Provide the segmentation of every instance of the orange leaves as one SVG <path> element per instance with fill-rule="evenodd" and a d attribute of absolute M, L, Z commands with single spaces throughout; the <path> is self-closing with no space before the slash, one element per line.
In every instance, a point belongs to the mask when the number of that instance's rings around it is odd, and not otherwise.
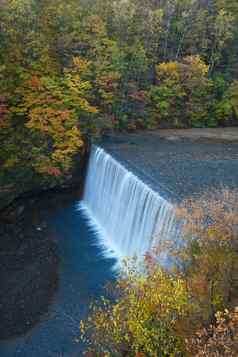
<path fill-rule="evenodd" d="M 38 130 L 48 136 L 52 139 L 53 152 L 51 154 L 51 158 L 55 163 L 62 164 L 66 168 L 70 162 L 70 158 L 77 153 L 79 149 L 83 146 L 83 144 L 80 131 L 75 124 L 77 120 L 76 119 L 73 110 L 65 109 L 60 110 L 52 108 L 41 108 L 33 108 L 29 115 L 30 120 L 26 123 L 27 127 L 34 130 Z M 53 175 L 58 176 L 60 173 L 60 171 L 55 175 L 56 171 L 55 170 Z"/>
<path fill-rule="evenodd" d="M 56 138 L 58 135 L 62 135 L 67 129 L 64 127 L 64 123 L 71 120 L 71 116 L 73 112 L 70 110 L 59 110 L 47 107 L 46 108 L 42 107 L 36 107 L 38 108 L 33 108 L 30 112 L 28 117 L 29 119 L 25 126 L 31 129 L 39 130 Z"/>
<path fill-rule="evenodd" d="M 96 84 L 98 88 L 98 92 L 100 96 L 101 102 L 101 106 L 104 107 L 112 104 L 116 95 L 117 95 L 117 91 L 119 82 L 120 76 L 117 72 L 108 72 L 110 73 L 106 73 L 98 74 L 96 81 Z"/>
<path fill-rule="evenodd" d="M 200 357 L 205 356 L 209 356 L 213 357 L 218 356 L 236 357 L 238 354 L 238 308 L 235 308 L 234 311 L 230 311 L 226 310 L 223 313 L 219 312 L 216 315 L 216 320 L 215 324 L 210 325 L 207 329 L 203 329 L 202 331 L 198 332 L 196 338 L 191 339 L 187 343 L 187 347 L 189 351 L 193 356 Z"/>
<path fill-rule="evenodd" d="M 30 88 L 37 90 L 41 90 L 42 88 L 42 84 L 40 79 L 37 75 L 33 75 L 27 82 L 27 84 L 28 84 Z"/>
<path fill-rule="evenodd" d="M 70 169 L 73 157 L 82 149 L 83 145 L 82 135 L 80 130 L 81 120 L 84 116 L 95 115 L 99 110 L 88 102 L 89 92 L 92 87 L 91 82 L 81 79 L 81 72 L 86 71 L 90 63 L 77 57 L 73 62 L 73 68 L 65 70 L 62 76 L 40 76 L 39 74 L 33 73 L 21 86 L 17 88 L 16 92 L 20 99 L 17 105 L 11 108 L 12 113 L 26 117 L 26 121 L 25 126 L 31 131 L 39 134 L 41 139 L 46 143 L 49 148 L 47 156 L 49 160 L 41 160 L 39 154 L 35 157 L 35 169 L 41 173 L 45 172 L 57 177 L 61 173 Z"/>
<path fill-rule="evenodd" d="M 204 321 L 209 320 L 214 312 L 227 306 L 233 306 L 237 299 L 238 245 L 237 238 L 238 216 L 238 192 L 235 190 L 223 190 L 206 193 L 195 199 L 191 200 L 186 200 L 178 210 L 177 218 L 184 222 L 181 231 L 181 248 L 177 251 L 177 256 L 185 268 L 184 274 L 193 294 L 193 298 L 197 305 L 197 319 Z"/>

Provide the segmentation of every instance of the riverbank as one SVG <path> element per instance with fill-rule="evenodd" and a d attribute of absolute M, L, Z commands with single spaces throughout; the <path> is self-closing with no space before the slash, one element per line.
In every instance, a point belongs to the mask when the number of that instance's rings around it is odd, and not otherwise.
<path fill-rule="evenodd" d="M 34 195 L 31 197 L 19 199 L 2 212 L 0 218 L 1 222 L 0 229 L 0 234 L 1 238 L 0 245 L 0 318 L 1 322 L 0 331 L 0 339 L 10 339 L 16 336 L 23 335 L 39 322 L 41 318 L 47 311 L 58 288 L 60 258 L 57 245 L 49 234 L 47 224 L 42 213 L 44 209 L 45 205 L 53 208 L 63 204 L 64 202 L 80 196 L 80 190 L 69 190 L 64 193 L 54 191 L 42 193 L 38 196 Z"/>
<path fill-rule="evenodd" d="M 40 320 L 42 315 L 46 313 L 54 295 L 58 287 L 58 277 L 59 257 L 56 245 L 44 233 L 45 226 L 35 209 L 39 202 L 39 198 L 33 197 L 29 199 L 20 200 L 6 210 L 1 214 L 0 237 L 1 235 L 0 250 L 0 318 L 1 322 L 0 331 L 0 339 L 7 339 L 24 334 L 29 330 Z"/>

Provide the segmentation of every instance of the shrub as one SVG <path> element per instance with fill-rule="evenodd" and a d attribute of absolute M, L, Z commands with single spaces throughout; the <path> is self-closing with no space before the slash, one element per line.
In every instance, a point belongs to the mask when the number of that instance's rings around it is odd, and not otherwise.
<path fill-rule="evenodd" d="M 186 219 L 182 229 L 181 246 L 177 253 L 182 264 L 185 278 L 192 291 L 193 299 L 197 305 L 197 317 L 203 321 L 208 321 L 213 317 L 215 312 L 230 306 L 234 306 L 237 295 L 238 283 L 237 277 L 238 271 L 238 192 L 234 190 L 224 190 L 220 192 L 207 193 L 196 199 L 188 200 L 179 207 L 177 215 L 179 219 Z"/>
<path fill-rule="evenodd" d="M 86 322 L 81 322 L 81 328 L 82 338 L 87 342 L 89 347 L 87 351 L 89 356 L 138 356 L 154 357 L 161 356 L 180 356 L 184 348 L 183 343 L 183 339 L 176 333 L 176 329 L 181 319 L 185 317 L 190 307 L 189 302 L 189 293 L 187 290 L 185 282 L 179 277 L 175 277 L 164 272 L 158 267 L 152 267 L 151 264 L 149 269 L 147 265 L 145 274 L 139 273 L 134 269 L 129 269 L 126 276 L 120 278 L 117 282 L 115 288 L 118 294 L 115 303 L 102 299 L 100 303 L 93 306 L 91 314 Z"/>
<path fill-rule="evenodd" d="M 238 307 L 234 311 L 230 311 L 226 310 L 222 313 L 220 312 L 216 313 L 216 319 L 215 323 L 197 333 L 195 337 L 187 342 L 188 351 L 192 356 L 201 357 L 215 357 L 219 356 L 224 357 L 234 357 L 238 355 Z"/>
<path fill-rule="evenodd" d="M 178 220 L 182 221 L 181 240 L 178 249 L 172 252 L 178 263 L 172 274 L 161 269 L 155 255 L 146 254 L 144 265 L 138 269 L 136 260 L 126 265 L 126 269 L 113 287 L 115 299 L 110 301 L 102 298 L 100 302 L 93 305 L 91 313 L 86 321 L 81 321 L 81 337 L 87 344 L 86 356 L 112 357 L 123 356 L 132 357 L 205 356 L 210 357 L 237 356 L 238 346 L 238 310 L 233 308 L 237 306 L 238 270 L 238 192 L 234 190 L 225 190 L 203 194 L 201 197 L 184 201 L 178 208 L 177 213 Z M 164 245 L 154 250 L 159 254 L 161 250 L 170 248 L 167 241 Z M 216 312 L 225 310 L 225 313 Z"/>

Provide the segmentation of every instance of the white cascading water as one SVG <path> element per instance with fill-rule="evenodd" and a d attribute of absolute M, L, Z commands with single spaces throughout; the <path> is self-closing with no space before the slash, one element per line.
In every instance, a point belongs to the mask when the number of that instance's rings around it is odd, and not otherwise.
<path fill-rule="evenodd" d="M 97 232 L 99 236 L 99 241 L 103 246 L 106 253 L 119 259 L 136 255 L 141 256 L 158 245 L 161 240 L 170 239 L 174 236 L 176 228 L 174 210 L 172 205 L 116 160 L 102 148 L 95 146 L 92 150 L 90 158 L 85 190 L 84 196 L 80 207 L 85 213 L 91 225 Z"/>

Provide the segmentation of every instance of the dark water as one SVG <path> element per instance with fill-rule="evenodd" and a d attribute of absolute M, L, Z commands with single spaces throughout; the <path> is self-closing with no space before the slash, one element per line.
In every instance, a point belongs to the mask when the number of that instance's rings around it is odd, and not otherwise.
<path fill-rule="evenodd" d="M 48 309 L 47 313 L 42 315 L 40 321 L 24 335 L 12 338 L 4 341 L 0 341 L 0 357 L 71 357 L 82 356 L 83 346 L 75 341 L 79 334 L 79 321 L 87 315 L 89 304 L 105 293 L 104 287 L 107 282 L 113 280 L 113 276 L 112 269 L 114 261 L 103 258 L 100 249 L 96 246 L 97 239 L 95 235 L 89 228 L 85 219 L 82 215 L 76 208 L 78 201 L 73 199 L 68 199 L 62 202 L 56 204 L 54 200 L 48 201 L 44 199 L 35 209 L 35 212 L 29 213 L 29 224 L 34 224 L 37 240 L 37 227 L 41 227 L 43 233 L 56 243 L 60 257 L 59 276 L 59 286 Z"/>

